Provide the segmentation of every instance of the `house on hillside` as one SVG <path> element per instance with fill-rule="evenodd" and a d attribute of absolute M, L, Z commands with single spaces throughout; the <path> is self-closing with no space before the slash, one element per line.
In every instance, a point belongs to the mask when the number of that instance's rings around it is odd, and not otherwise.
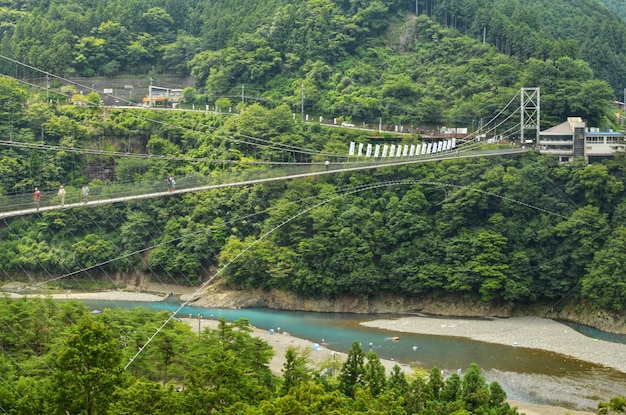
<path fill-rule="evenodd" d="M 626 139 L 624 134 L 610 130 L 602 132 L 597 127 L 587 127 L 585 122 L 579 117 L 569 117 L 566 122 L 557 125 L 539 133 L 539 139 L 538 144 L 540 153 L 547 154 L 551 154 L 559 158 L 559 161 L 563 163 L 583 158 L 589 163 L 601 160 L 608 157 L 613 157 L 616 153 L 626 152 Z"/>
<path fill-rule="evenodd" d="M 142 101 L 144 106 L 149 107 L 176 108 L 179 104 L 183 96 L 183 89 L 171 89 L 149 85 L 149 96 L 143 97 Z"/>

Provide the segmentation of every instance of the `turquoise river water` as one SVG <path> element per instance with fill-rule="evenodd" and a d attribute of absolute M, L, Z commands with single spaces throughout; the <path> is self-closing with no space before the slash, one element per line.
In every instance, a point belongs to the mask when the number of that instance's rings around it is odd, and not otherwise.
<path fill-rule="evenodd" d="M 374 351 L 382 358 L 423 367 L 430 370 L 434 365 L 449 373 L 460 369 L 464 370 L 472 363 L 477 363 L 488 382 L 496 381 L 504 388 L 509 398 L 524 402 L 560 406 L 575 410 L 597 411 L 597 403 L 619 395 L 626 395 L 626 374 L 618 371 L 550 352 L 510 346 L 496 345 L 454 337 L 402 333 L 401 341 L 390 340 L 398 333 L 361 326 L 361 322 L 375 319 L 398 317 L 393 315 L 368 315 L 282 311 L 266 309 L 212 309 L 187 306 L 180 310 L 179 316 L 196 318 L 200 314 L 205 318 L 223 318 L 230 322 L 245 317 L 256 327 L 267 329 L 279 327 L 293 335 L 319 343 L 324 338 L 329 349 L 346 353 L 354 341 L 360 341 L 364 351 L 368 351 L 370 342 Z M 181 304 L 172 301 L 150 303 L 140 302 L 83 301 L 89 306 L 95 309 L 122 307 L 127 308 L 141 307 L 172 312 L 177 310 Z M 614 341 L 626 341 L 623 336 L 612 336 Z M 598 338 L 598 331 L 593 335 Z"/>

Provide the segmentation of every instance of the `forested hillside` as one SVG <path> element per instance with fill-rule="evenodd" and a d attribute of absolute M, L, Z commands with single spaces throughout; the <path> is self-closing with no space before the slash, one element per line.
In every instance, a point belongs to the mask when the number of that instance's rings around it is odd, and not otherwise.
<path fill-rule="evenodd" d="M 193 74 L 197 79 L 197 88 L 186 93 L 188 103 L 212 103 L 223 97 L 237 103 L 243 87 L 250 98 L 271 106 L 288 104 L 293 112 L 304 111 L 329 118 L 342 116 L 357 121 L 377 122 L 381 118 L 397 124 L 441 124 L 470 126 L 473 120 L 488 117 L 520 86 L 542 88 L 546 125 L 560 123 L 566 116 L 579 115 L 589 119 L 591 125 L 606 125 L 602 115 L 590 105 L 616 99 L 626 82 L 626 25 L 595 0 L 559 1 L 464 0 L 460 1 L 427 0 L 411 1 L 389 0 L 346 1 L 318 0 L 289 2 L 280 0 L 256 1 L 130 1 L 104 0 L 90 3 L 68 0 L 44 2 L 6 1 L 0 10 L 0 54 L 60 76 L 112 76 L 126 74 L 149 76 L 161 73 Z M 41 76 L 2 59 L 0 69 L 7 75 L 31 78 Z"/>
<path fill-rule="evenodd" d="M 240 103 L 237 116 L 202 113 L 156 113 L 147 119 L 140 110 L 100 108 L 97 92 L 84 98 L 97 107 L 64 105 L 63 92 L 78 93 L 59 83 L 42 92 L 5 77 L 0 79 L 0 133 L 16 143 L 59 145 L 79 152 L 34 149 L 16 145 L 3 147 L 0 162 L 1 195 L 30 194 L 36 186 L 49 193 L 63 184 L 73 193 L 84 183 L 101 190 L 111 182 L 138 183 L 162 181 L 168 174 L 185 177 L 240 173 L 260 168 L 246 161 L 310 162 L 316 153 L 346 154 L 350 141 L 381 139 L 357 130 L 330 129 L 301 122 L 294 114 L 301 103 L 318 114 L 358 119 L 385 118 L 418 126 L 448 122 L 468 126 L 499 111 L 522 86 L 541 87 L 543 127 L 562 122 L 568 115 L 581 115 L 593 126 L 611 126 L 612 79 L 598 79 L 579 44 L 564 36 L 587 34 L 586 42 L 612 37 L 612 45 L 620 46 L 624 25 L 597 3 L 581 1 L 578 8 L 566 8 L 562 2 L 457 2 L 458 10 L 444 2 L 417 2 L 419 16 L 403 1 L 338 2 L 322 0 L 295 2 L 114 2 L 33 4 L 26 2 L 3 7 L 2 53 L 60 74 L 114 74 L 127 71 L 191 71 L 199 87 L 185 91 L 186 102 L 224 101 L 244 83 L 247 89 L 257 89 L 260 104 Z M 36 278 L 73 273 L 96 266 L 92 278 L 111 281 L 113 275 L 141 272 L 183 284 L 197 284 L 222 265 L 238 258 L 222 275 L 232 286 L 287 290 L 308 297 L 466 295 L 511 306 L 536 302 L 562 304 L 563 299 L 589 300 L 594 306 L 621 313 L 624 306 L 624 250 L 623 157 L 601 165 L 558 165 L 554 159 L 531 154 L 520 158 L 461 160 L 241 188 L 226 189 L 150 201 L 46 213 L 40 216 L 5 221 L 0 231 L 0 269 L 5 278 Z M 80 153 L 82 148 L 176 156 L 176 160 L 108 157 Z M 250 243 L 311 204 L 330 198 L 335 198 L 286 224 L 248 250 Z M 36 75 L 34 70 L 6 59 L 2 66 L 18 78 Z M 310 153 L 286 153 L 236 137 L 308 149 Z M 335 199 L 346 188 L 363 184 L 373 187 Z M 419 143 L 420 135 L 394 139 L 404 144 Z M 614 59 L 623 48 L 617 47 L 602 59 Z M 602 68 L 621 73 L 605 62 Z"/>
<path fill-rule="evenodd" d="M 234 287 L 288 290 L 308 298 L 375 297 L 382 294 L 405 296 L 469 295 L 513 307 L 531 302 L 560 302 L 564 297 L 587 299 L 597 306 L 619 313 L 623 308 L 624 245 L 624 160 L 621 156 L 605 165 L 559 165 L 553 158 L 531 154 L 519 157 L 458 160 L 258 185 L 121 204 L 58 211 L 4 221 L 0 234 L 0 268 L 5 278 L 20 279 L 72 273 L 110 283 L 113 275 L 141 272 L 175 283 L 196 284 L 210 276 L 210 270 L 232 262 L 221 276 Z M 234 172 L 244 176 L 246 172 L 262 168 L 244 160 L 307 161 L 313 156 L 293 156 L 236 138 L 249 137 L 346 155 L 350 140 L 375 140 L 366 133 L 295 122 L 286 105 L 269 110 L 255 104 L 244 108 L 237 117 L 206 113 L 155 112 L 148 123 L 142 111 L 69 106 L 47 106 L 16 83 L 4 78 L 0 95 L 29 105 L 15 105 L 10 125 L 15 144 L 3 150 L 0 162 L 2 193 L 27 192 L 36 186 L 51 194 L 61 184 L 76 194 L 83 183 L 105 191 L 109 181 L 86 176 L 88 166 L 105 165 L 113 169 L 116 181 L 137 183 L 162 182 L 169 173 L 178 178 Z M 177 160 L 120 158 L 16 146 L 17 142 L 36 143 L 40 127 L 45 130 L 46 143 L 83 148 L 125 148 L 130 138 L 136 151 L 160 155 L 178 155 Z M 42 125 L 33 124 L 33 113 L 45 113 Z M 301 210 L 326 200 L 304 216 L 296 216 Z M 337 197 L 354 186 L 364 186 L 359 192 Z M 283 223 L 274 233 L 257 242 L 259 236 Z M 203 159 L 231 160 L 235 163 L 197 162 Z M 413 143 L 420 139 L 415 135 L 398 142 Z"/>
<path fill-rule="evenodd" d="M 607 8 L 617 14 L 622 20 L 626 19 L 626 5 L 625 3 L 619 0 L 598 0 L 601 2 L 600 3 L 604 4 Z"/>

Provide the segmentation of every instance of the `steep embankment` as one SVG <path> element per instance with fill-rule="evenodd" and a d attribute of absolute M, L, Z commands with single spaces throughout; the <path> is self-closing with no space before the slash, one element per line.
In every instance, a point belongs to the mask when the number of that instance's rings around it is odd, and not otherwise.
<path fill-rule="evenodd" d="M 624 315 L 613 315 L 577 302 L 566 303 L 560 310 L 552 309 L 547 304 L 535 304 L 512 307 L 483 302 L 479 300 L 459 297 L 417 298 L 405 298 L 386 296 L 375 298 L 305 299 L 286 292 L 274 290 L 230 290 L 218 284 L 211 287 L 192 301 L 195 305 L 206 307 L 227 308 L 240 308 L 263 307 L 282 310 L 376 314 L 419 314 L 435 316 L 474 317 L 496 317 L 535 316 L 575 322 L 609 332 L 626 334 L 626 320 Z"/>

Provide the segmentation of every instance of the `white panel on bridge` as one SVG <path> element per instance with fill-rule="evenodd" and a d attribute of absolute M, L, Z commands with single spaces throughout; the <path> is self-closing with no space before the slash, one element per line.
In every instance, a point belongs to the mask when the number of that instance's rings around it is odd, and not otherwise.
<path fill-rule="evenodd" d="M 452 148 L 455 148 L 456 146 L 456 138 L 453 138 L 452 141 Z"/>
<path fill-rule="evenodd" d="M 387 157 L 388 147 L 388 145 L 384 145 L 383 148 L 382 158 L 383 157 Z"/>
<path fill-rule="evenodd" d="M 395 150 L 396 146 L 392 144 L 390 147 L 390 151 L 389 155 L 390 157 L 394 157 L 395 155 Z"/>
<path fill-rule="evenodd" d="M 410 145 L 409 156 L 412 157 L 415 155 L 415 147 L 417 146 L 413 145 Z"/>
<path fill-rule="evenodd" d="M 420 146 L 422 147 L 421 150 L 421 155 L 426 154 L 427 146 L 427 145 L 428 144 L 424 143 Z"/>
<path fill-rule="evenodd" d="M 374 152 L 374 157 L 379 157 L 380 151 L 380 145 L 378 144 L 376 144 Z"/>
<path fill-rule="evenodd" d="M 429 142 L 427 145 L 427 149 L 426 152 L 427 154 L 431 154 L 432 147 L 432 143 Z"/>
<path fill-rule="evenodd" d="M 355 142 L 350 142 L 349 153 L 350 157 L 351 156 L 355 155 Z"/>
<path fill-rule="evenodd" d="M 366 151 L 366 155 L 367 157 L 371 157 L 372 151 L 372 144 L 367 144 Z"/>
<path fill-rule="evenodd" d="M 364 143 L 359 143 L 358 150 L 358 155 L 359 157 L 362 156 L 363 144 Z"/>
<path fill-rule="evenodd" d="M 408 145 L 404 145 L 402 156 L 405 157 L 408 155 L 409 146 Z"/>

